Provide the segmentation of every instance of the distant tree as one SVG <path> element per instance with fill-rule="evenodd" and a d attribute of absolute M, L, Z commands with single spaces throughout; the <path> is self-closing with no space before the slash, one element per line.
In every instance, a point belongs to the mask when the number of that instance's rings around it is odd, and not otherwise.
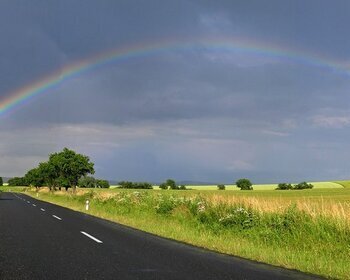
<path fill-rule="evenodd" d="M 109 181 L 100 179 L 97 179 L 96 182 L 96 187 L 101 188 L 109 188 L 110 186 L 110 185 Z"/>
<path fill-rule="evenodd" d="M 127 181 L 122 181 L 118 183 L 119 187 L 122 188 L 129 189 L 133 189 L 134 187 L 133 182 Z"/>
<path fill-rule="evenodd" d="M 171 179 L 167 179 L 165 184 L 169 187 L 169 188 L 174 190 L 179 189 L 178 186 L 177 186 L 175 181 Z"/>
<path fill-rule="evenodd" d="M 82 188 L 96 188 L 97 186 L 97 181 L 94 177 L 90 176 L 85 176 L 81 177 L 78 181 L 78 186 Z"/>
<path fill-rule="evenodd" d="M 53 165 L 58 170 L 59 174 L 58 181 L 60 185 L 65 186 L 66 190 L 70 187 L 75 191 L 77 185 L 80 178 L 88 174 L 94 174 L 94 164 L 90 161 L 89 157 L 81 154 L 76 153 L 75 151 L 64 148 L 62 152 L 51 154 L 49 158 L 49 163 Z"/>
<path fill-rule="evenodd" d="M 28 184 L 25 179 L 24 177 L 14 177 L 8 180 L 8 185 L 11 186 L 28 186 Z"/>
<path fill-rule="evenodd" d="M 3 186 L 3 179 L 4 178 L 0 177 L 0 186 Z"/>
<path fill-rule="evenodd" d="M 236 186 L 242 190 L 253 190 L 252 184 L 249 179 L 243 178 L 244 179 L 240 179 L 236 181 Z"/>
<path fill-rule="evenodd" d="M 186 186 L 184 185 L 182 185 L 178 188 L 181 190 L 186 190 Z"/>
<path fill-rule="evenodd" d="M 221 184 L 217 185 L 218 190 L 225 190 L 226 186 L 224 184 Z"/>
<path fill-rule="evenodd" d="M 276 190 L 289 190 L 293 189 L 293 186 L 291 184 L 287 183 L 281 183 L 277 186 Z"/>
<path fill-rule="evenodd" d="M 153 189 L 153 187 L 151 183 L 145 182 L 136 182 L 122 181 L 118 183 L 120 188 L 131 189 Z"/>
<path fill-rule="evenodd" d="M 313 187 L 313 185 L 311 184 L 306 183 L 308 182 L 302 182 L 294 186 L 294 189 L 297 190 L 308 189 L 312 189 Z"/>
<path fill-rule="evenodd" d="M 159 188 L 164 190 L 168 189 L 168 185 L 165 183 L 161 183 L 159 186 Z"/>

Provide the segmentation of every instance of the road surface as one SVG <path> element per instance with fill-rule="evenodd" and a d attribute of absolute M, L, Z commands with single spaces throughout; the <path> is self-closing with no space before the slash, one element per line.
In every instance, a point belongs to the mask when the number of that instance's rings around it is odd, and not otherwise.
<path fill-rule="evenodd" d="M 270 279 L 320 279 L 314 276 L 225 255 L 219 254 L 152 235 L 82 213 L 77 212 L 58 206 L 37 200 L 23 194 L 11 193 L 1 193 L 0 198 L 0 280 L 15 279 L 46 279 L 75 279 L 184 279 L 199 280 L 212 279 Z"/>

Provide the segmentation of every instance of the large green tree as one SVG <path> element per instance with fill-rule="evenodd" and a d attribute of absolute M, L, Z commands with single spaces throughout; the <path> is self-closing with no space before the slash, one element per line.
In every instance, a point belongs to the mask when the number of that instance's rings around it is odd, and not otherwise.
<path fill-rule="evenodd" d="M 50 162 L 43 162 L 39 164 L 39 167 L 40 173 L 43 179 L 46 183 L 50 190 L 51 191 L 55 191 L 60 185 L 59 176 L 60 178 L 60 171 L 58 167 L 59 166 L 56 166 L 49 161 Z"/>
<path fill-rule="evenodd" d="M 3 179 L 4 178 L 0 177 L 0 186 L 3 186 Z"/>
<path fill-rule="evenodd" d="M 8 180 L 8 185 L 11 186 L 28 186 L 28 184 L 25 179 L 24 177 L 14 177 Z"/>
<path fill-rule="evenodd" d="M 39 188 L 45 185 L 45 179 L 42 173 L 42 169 L 39 167 L 32 169 L 27 172 L 24 177 L 27 184 L 28 184 L 37 188 Z"/>
<path fill-rule="evenodd" d="M 242 190 L 253 190 L 252 184 L 250 180 L 245 178 L 241 179 L 240 179 L 236 181 L 236 186 Z"/>
<path fill-rule="evenodd" d="M 75 190 L 79 180 L 82 176 L 86 176 L 88 174 L 94 174 L 94 163 L 91 162 L 88 156 L 76 153 L 76 152 L 65 147 L 62 152 L 56 153 L 51 154 L 49 158 L 49 164 L 53 166 L 57 170 L 59 175 L 57 180 L 59 184 L 67 188 L 71 186 L 75 192 Z"/>

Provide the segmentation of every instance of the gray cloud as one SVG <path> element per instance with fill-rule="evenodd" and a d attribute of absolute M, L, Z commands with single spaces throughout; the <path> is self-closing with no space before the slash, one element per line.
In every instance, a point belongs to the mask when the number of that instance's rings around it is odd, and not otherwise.
<path fill-rule="evenodd" d="M 1 139 L 0 144 L 0 172 L 5 176 L 20 175 L 53 152 L 67 146 L 89 155 L 96 163 L 97 175 L 111 179 L 147 180 L 155 181 L 170 178 L 227 182 L 246 176 L 258 182 L 273 182 L 304 179 L 320 180 L 343 179 L 349 167 L 346 149 L 350 136 L 347 130 L 349 125 L 350 83 L 349 76 L 329 68 L 264 54 L 203 47 L 196 49 L 181 48 L 109 63 L 66 80 L 8 114 L 0 118 Z M 0 32 L 3 38 L 0 50 L 3 55 L 0 71 L 0 100 L 14 90 L 54 71 L 58 71 L 66 64 L 102 51 L 128 45 L 162 41 L 170 38 L 188 41 L 211 37 L 244 37 L 267 43 L 282 45 L 345 62 L 350 59 L 347 27 L 350 23 L 348 2 L 294 1 L 287 4 L 278 1 L 158 1 L 35 1 L 3 1 L 0 5 Z"/>

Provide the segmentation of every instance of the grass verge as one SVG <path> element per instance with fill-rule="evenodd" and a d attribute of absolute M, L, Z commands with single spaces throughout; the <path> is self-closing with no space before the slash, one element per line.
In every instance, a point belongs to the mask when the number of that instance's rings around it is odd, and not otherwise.
<path fill-rule="evenodd" d="M 86 199 L 90 199 L 90 207 L 89 214 L 110 220 L 162 236 L 228 254 L 235 255 L 263 262 L 339 279 L 349 279 L 350 264 L 348 260 L 350 256 L 350 227 L 348 221 L 344 219 L 339 220 L 323 215 L 312 215 L 300 209 L 293 203 L 286 207 L 269 211 L 265 211 L 243 200 L 229 203 L 205 197 L 198 193 L 191 196 L 186 192 L 156 192 L 152 191 L 132 191 L 98 192 L 89 191 L 74 195 L 69 193 L 60 193 L 52 194 L 40 191 L 39 198 L 77 211 L 85 212 L 84 208 Z M 27 191 L 29 195 L 36 197 L 35 191 Z"/>

